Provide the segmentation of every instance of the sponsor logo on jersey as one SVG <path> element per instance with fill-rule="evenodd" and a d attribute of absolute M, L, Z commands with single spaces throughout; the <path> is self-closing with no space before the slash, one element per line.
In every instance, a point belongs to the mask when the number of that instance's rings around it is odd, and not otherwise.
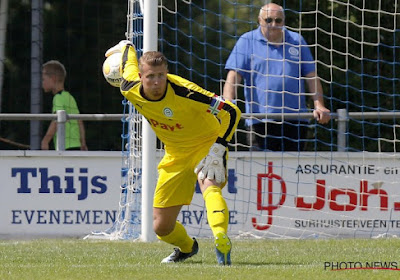
<path fill-rule="evenodd" d="M 189 96 L 196 93 L 194 92 L 189 90 L 189 92 L 186 96 L 187 98 L 191 97 Z"/>
<path fill-rule="evenodd" d="M 182 124 L 179 123 L 173 124 L 160 123 L 160 122 L 154 119 L 149 119 L 150 125 L 157 129 L 162 129 L 167 130 L 173 132 L 177 130 L 183 129 L 184 128 Z"/>

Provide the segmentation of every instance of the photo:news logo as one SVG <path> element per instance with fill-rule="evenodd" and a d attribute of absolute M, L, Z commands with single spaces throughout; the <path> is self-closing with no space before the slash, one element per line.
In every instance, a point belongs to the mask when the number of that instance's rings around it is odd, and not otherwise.
<path fill-rule="evenodd" d="M 365 262 L 359 261 L 342 261 L 338 262 L 324 262 L 324 270 L 330 270 L 334 271 L 343 270 L 369 270 L 373 269 L 388 270 L 400 270 L 398 261 L 363 261 Z"/>

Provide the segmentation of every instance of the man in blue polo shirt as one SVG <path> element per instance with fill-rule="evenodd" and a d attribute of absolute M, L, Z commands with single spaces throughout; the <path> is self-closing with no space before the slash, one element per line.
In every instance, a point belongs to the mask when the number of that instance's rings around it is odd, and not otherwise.
<path fill-rule="evenodd" d="M 236 99 L 237 86 L 243 81 L 245 86 L 244 92 L 246 113 L 300 113 L 307 112 L 305 82 L 307 85 L 308 91 L 314 102 L 314 108 L 313 115 L 319 123 L 324 124 L 330 121 L 330 111 L 324 106 L 322 85 L 315 71 L 315 62 L 306 41 L 300 34 L 287 30 L 284 26 L 284 11 L 282 7 L 273 3 L 268 3 L 260 9 L 258 20 L 260 26 L 256 29 L 242 35 L 237 42 L 226 63 L 225 69 L 229 70 L 223 90 L 224 99 L 232 100 Z M 255 137 L 256 143 L 252 148 L 256 149 L 278 151 L 303 151 L 307 135 L 308 119 L 271 120 L 251 118 L 246 120 L 246 125 Z"/>

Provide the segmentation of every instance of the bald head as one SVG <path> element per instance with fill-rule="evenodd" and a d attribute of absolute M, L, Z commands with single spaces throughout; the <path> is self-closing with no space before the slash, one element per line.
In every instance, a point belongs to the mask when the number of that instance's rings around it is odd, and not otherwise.
<path fill-rule="evenodd" d="M 270 13 L 274 12 L 278 12 L 284 20 L 284 11 L 283 7 L 278 5 L 274 3 L 271 3 L 267 4 L 260 8 L 259 16 L 265 16 L 269 14 Z"/>
<path fill-rule="evenodd" d="M 263 35 L 270 43 L 277 44 L 282 42 L 283 36 L 283 28 L 285 21 L 284 11 L 282 7 L 274 3 L 270 3 L 263 6 L 260 11 L 258 18 L 259 24 L 261 27 L 261 31 Z"/>

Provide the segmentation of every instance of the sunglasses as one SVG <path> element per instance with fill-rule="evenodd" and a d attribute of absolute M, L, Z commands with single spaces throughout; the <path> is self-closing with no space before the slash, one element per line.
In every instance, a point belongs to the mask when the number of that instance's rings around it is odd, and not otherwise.
<path fill-rule="evenodd" d="M 274 20 L 276 24 L 280 24 L 284 21 L 283 20 L 282 18 L 275 18 L 267 17 L 269 18 L 265 18 L 264 21 L 268 24 L 272 23 Z"/>

